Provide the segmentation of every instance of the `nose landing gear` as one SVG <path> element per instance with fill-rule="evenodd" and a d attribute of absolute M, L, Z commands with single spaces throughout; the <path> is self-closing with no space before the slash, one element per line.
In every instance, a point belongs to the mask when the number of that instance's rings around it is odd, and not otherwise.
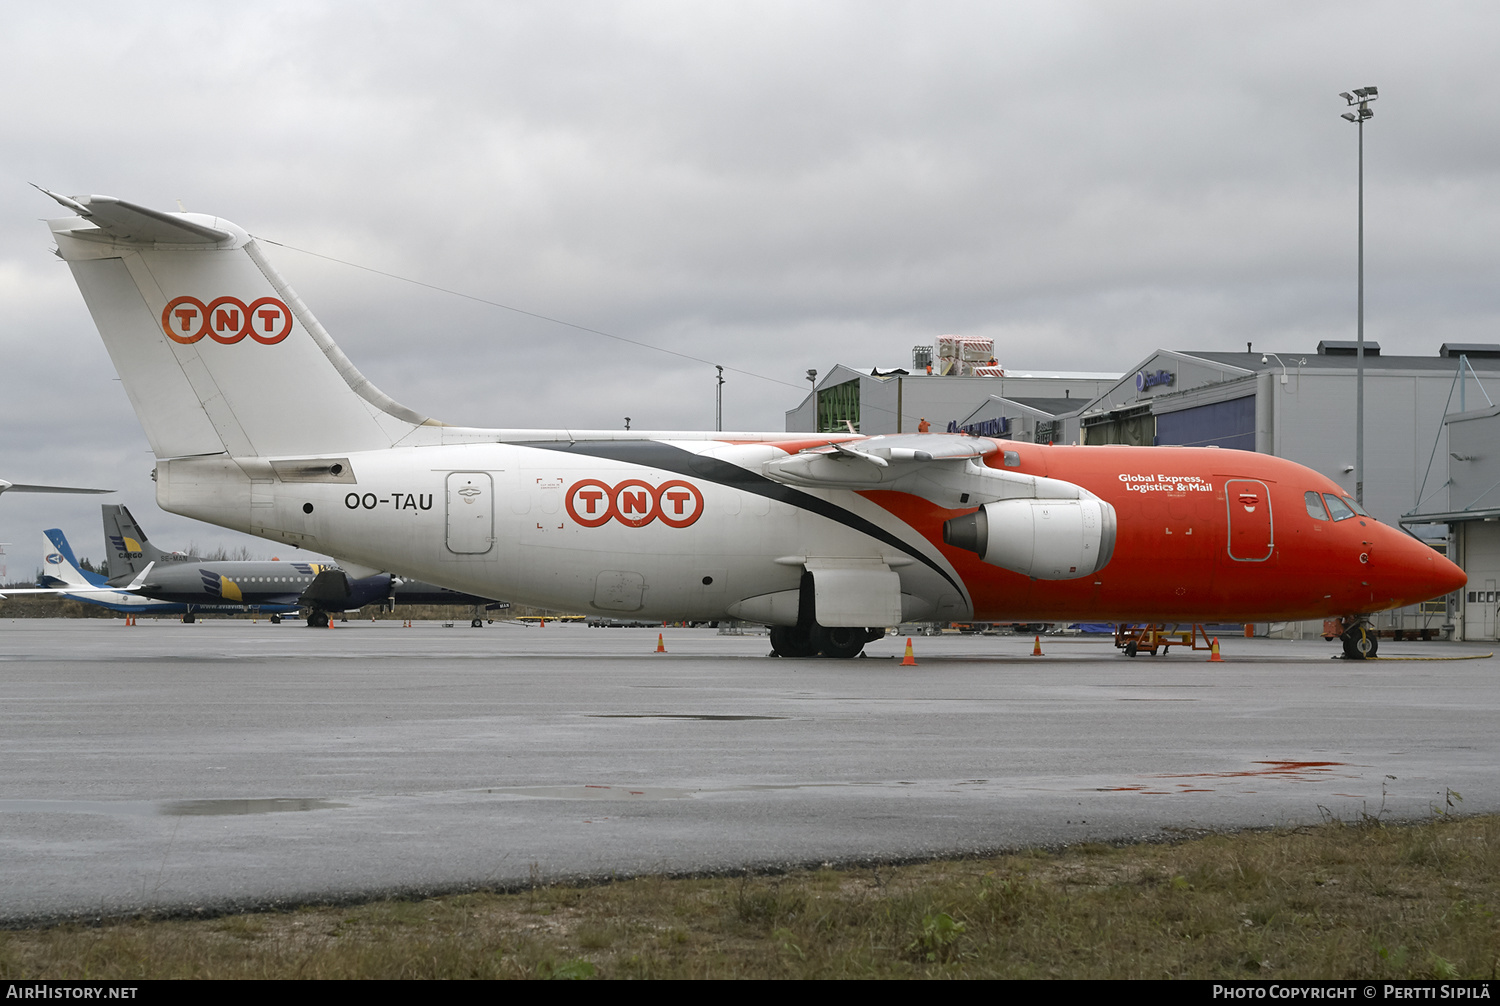
<path fill-rule="evenodd" d="M 1357 660 L 1374 659 L 1378 652 L 1378 636 L 1373 628 L 1363 619 L 1346 628 L 1341 637 L 1345 659 Z"/>

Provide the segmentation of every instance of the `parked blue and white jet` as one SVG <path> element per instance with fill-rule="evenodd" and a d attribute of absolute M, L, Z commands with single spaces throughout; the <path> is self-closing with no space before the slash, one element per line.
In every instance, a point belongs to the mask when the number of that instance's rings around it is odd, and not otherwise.
<path fill-rule="evenodd" d="M 149 607 L 150 600 L 136 593 L 152 568 L 148 566 L 127 582 L 112 586 L 107 584 L 103 576 L 83 569 L 76 559 L 66 539 L 58 528 L 44 532 L 43 562 L 46 570 L 39 578 L 37 588 L 0 588 L 0 599 L 19 594 L 51 594 L 131 613 L 166 613 Z"/>

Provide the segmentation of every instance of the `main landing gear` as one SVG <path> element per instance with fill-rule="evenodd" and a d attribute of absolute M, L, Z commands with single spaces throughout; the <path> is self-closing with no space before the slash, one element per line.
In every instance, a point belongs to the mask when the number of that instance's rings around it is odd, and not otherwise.
<path fill-rule="evenodd" d="M 866 643 L 884 637 L 884 628 L 844 627 L 825 627 L 815 623 L 810 626 L 773 626 L 769 632 L 774 654 L 781 657 L 796 658 L 819 656 L 847 659 L 858 656 Z"/>
<path fill-rule="evenodd" d="M 327 612 L 319 610 L 313 610 L 307 616 L 307 626 L 313 628 L 327 628 L 330 623 L 330 617 Z"/>

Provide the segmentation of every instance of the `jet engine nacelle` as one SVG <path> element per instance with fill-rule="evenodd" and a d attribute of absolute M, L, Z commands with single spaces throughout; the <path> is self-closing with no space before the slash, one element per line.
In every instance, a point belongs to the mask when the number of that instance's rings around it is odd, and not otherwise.
<path fill-rule="evenodd" d="M 1110 560 L 1115 545 L 1117 524 L 1115 510 L 1108 502 L 1095 498 L 1075 499 L 1010 499 L 984 505 L 973 513 L 944 522 L 944 543 L 977 553 L 983 562 L 1037 579 L 1064 580 L 1088 576 L 1103 568 Z"/>

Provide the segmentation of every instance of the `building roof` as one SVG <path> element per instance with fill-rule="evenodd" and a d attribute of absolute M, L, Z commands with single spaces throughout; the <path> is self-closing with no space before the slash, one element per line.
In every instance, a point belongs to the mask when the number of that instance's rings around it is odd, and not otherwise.
<path fill-rule="evenodd" d="M 1283 365 L 1291 372 L 1301 367 L 1310 370 L 1353 370 L 1356 366 L 1356 358 L 1349 355 L 1321 355 L 1314 353 L 1284 353 L 1276 354 L 1270 353 L 1179 351 L 1181 355 L 1251 371 L 1280 370 Z M 1458 363 L 1457 358 L 1434 356 L 1399 356 L 1383 355 L 1366 355 L 1364 367 L 1367 372 L 1396 371 L 1433 371 L 1454 373 Z M 1500 371 L 1500 359 L 1470 359 L 1471 364 L 1477 371 L 1492 372 Z M 1267 363 L 1260 362 L 1263 355 L 1267 357 Z"/>

